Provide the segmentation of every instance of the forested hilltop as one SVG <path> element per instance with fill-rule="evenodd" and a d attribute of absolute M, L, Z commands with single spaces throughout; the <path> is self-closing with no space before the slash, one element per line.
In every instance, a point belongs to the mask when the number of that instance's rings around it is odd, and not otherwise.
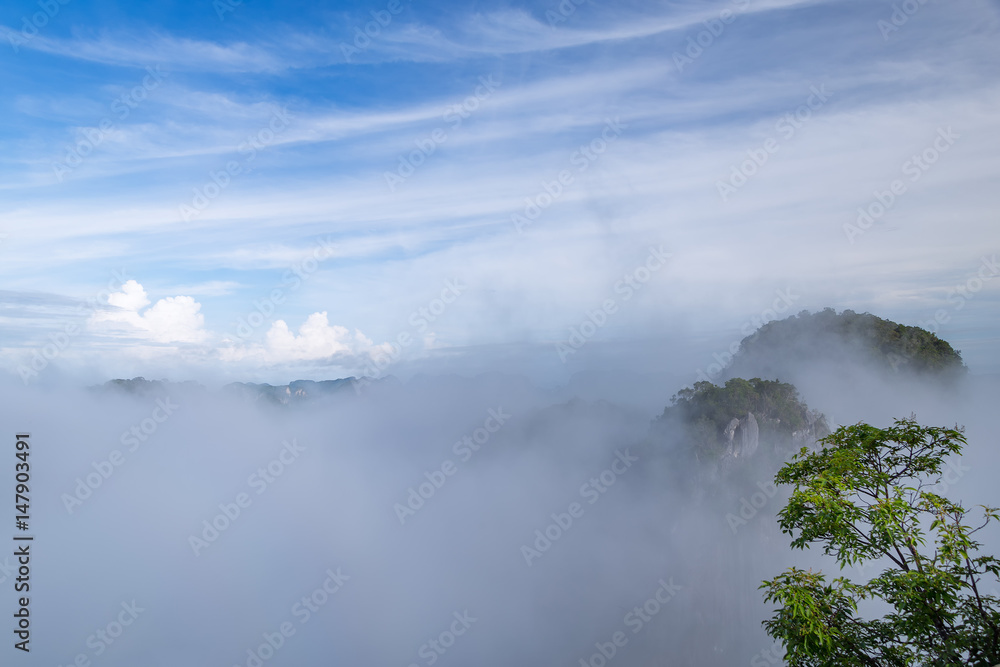
<path fill-rule="evenodd" d="M 703 381 L 679 391 L 657 421 L 659 428 L 680 429 L 687 446 L 700 460 L 717 460 L 752 456 L 761 443 L 767 443 L 771 449 L 807 444 L 829 432 L 825 417 L 802 402 L 795 387 L 790 384 L 772 380 L 734 378 L 719 386 Z"/>
<path fill-rule="evenodd" d="M 959 352 L 935 334 L 919 327 L 903 325 L 866 313 L 860 314 L 848 309 L 838 314 L 832 307 L 816 313 L 802 312 L 795 316 L 769 322 L 752 334 L 743 339 L 731 365 L 727 370 L 727 377 L 761 377 L 789 379 L 794 369 L 818 363 L 859 363 L 890 374 L 933 376 L 949 380 L 963 376 L 967 371 Z"/>
<path fill-rule="evenodd" d="M 953 381 L 968 372 L 959 352 L 932 332 L 865 313 L 828 308 L 816 313 L 805 311 L 782 320 L 771 321 L 743 339 L 718 384 L 702 380 L 676 393 L 657 421 L 655 430 L 680 444 L 680 448 L 703 461 L 724 462 L 753 455 L 759 445 L 767 444 L 769 453 L 787 452 L 831 432 L 822 414 L 806 406 L 799 396 L 800 381 L 831 382 L 854 388 L 871 376 L 857 375 L 857 371 L 874 372 L 874 376 L 903 379 L 919 377 L 934 383 Z"/>

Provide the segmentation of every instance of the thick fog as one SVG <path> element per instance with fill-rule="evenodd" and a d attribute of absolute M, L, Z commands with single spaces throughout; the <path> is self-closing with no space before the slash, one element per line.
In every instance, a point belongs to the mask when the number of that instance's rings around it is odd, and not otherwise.
<path fill-rule="evenodd" d="M 756 587 L 792 564 L 808 563 L 834 574 L 836 565 L 814 553 L 790 552 L 773 519 L 788 491 L 769 486 L 775 471 L 758 456 L 723 474 L 675 455 L 679 437 L 650 429 L 664 405 L 629 399 L 610 375 L 557 388 L 541 388 L 518 376 L 489 373 L 473 377 L 425 374 L 283 405 L 247 399 L 215 388 L 179 387 L 134 394 L 113 390 L 48 391 L 8 387 L 1 404 L 9 441 L 0 479 L 1 496 L 13 497 L 15 433 L 30 432 L 32 472 L 31 651 L 22 664 L 131 666 L 380 665 L 778 665 L 778 651 L 759 625 L 770 614 Z M 914 411 L 922 423 L 966 426 L 970 446 L 949 470 L 947 496 L 971 504 L 997 502 L 998 437 L 993 415 L 1000 389 L 995 378 L 973 377 L 944 390 L 844 368 L 855 390 L 847 392 L 829 372 L 801 378 L 803 398 L 837 425 L 866 420 L 881 427 Z M 0 560 L 5 588 L 14 582 L 16 562 L 10 554 Z M 994 548 L 1000 544 L 995 530 L 984 538 Z"/>
<path fill-rule="evenodd" d="M 922 425 L 965 427 L 969 446 L 945 471 L 941 493 L 968 506 L 1000 504 L 999 353 L 1000 1 L 724 0 L 244 1 L 5 0 L 0 8 L 0 138 L 0 543 L 0 667 L 770 667 L 782 654 L 761 626 L 771 615 L 759 585 L 794 565 L 844 574 L 818 551 L 792 551 L 775 518 L 791 493 L 772 481 L 795 447 L 815 444 L 816 415 L 795 404 L 778 417 L 739 413 L 681 425 L 670 399 L 698 382 L 761 378 L 789 382 L 831 428 L 863 421 L 882 428 L 913 414 Z M 864 360 L 873 346 L 900 349 L 895 326 L 847 343 L 823 326 L 772 339 L 759 355 L 740 354 L 741 341 L 776 320 L 826 308 L 865 312 L 930 331 L 963 351 L 969 374 L 945 379 Z M 740 457 L 719 439 L 725 424 L 740 432 Z M 999 557 L 1000 526 L 976 534 Z M 933 340 L 930 361 L 948 361 L 951 350 Z M 768 437 L 793 421 L 799 430 L 780 442 Z M 879 573 L 878 564 L 845 573 L 861 579 Z"/>

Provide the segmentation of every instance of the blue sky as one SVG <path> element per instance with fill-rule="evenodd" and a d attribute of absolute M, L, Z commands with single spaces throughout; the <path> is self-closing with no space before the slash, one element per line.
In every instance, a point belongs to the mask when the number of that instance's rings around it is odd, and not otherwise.
<path fill-rule="evenodd" d="M 131 375 L 283 381 L 390 372 L 430 359 L 488 358 L 505 369 L 524 367 L 555 379 L 593 366 L 694 373 L 731 345 L 747 322 L 767 317 L 779 294 L 792 294 L 789 312 L 833 306 L 934 327 L 960 350 L 975 372 L 1000 372 L 997 195 L 1000 148 L 997 2 L 762 0 L 703 2 L 422 3 L 104 2 L 6 2 L 0 10 L 0 82 L 2 86 L 0 365 L 11 377 L 39 383 L 81 374 L 94 379 Z M 647 263 L 654 249 L 670 257 L 653 271 Z M 583 345 L 559 348 L 584 326 Z M 643 277 L 629 293 L 619 281 Z"/>

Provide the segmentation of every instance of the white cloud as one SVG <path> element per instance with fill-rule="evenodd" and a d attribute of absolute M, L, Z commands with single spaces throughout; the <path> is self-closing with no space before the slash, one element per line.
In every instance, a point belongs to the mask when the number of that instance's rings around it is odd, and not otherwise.
<path fill-rule="evenodd" d="M 454 34 L 450 38 L 435 26 L 417 22 L 396 22 L 368 47 L 347 61 L 355 63 L 389 60 L 434 61 L 465 58 L 479 54 L 527 53 L 577 47 L 610 41 L 635 39 L 702 25 L 703 21 L 717 18 L 722 10 L 735 10 L 739 13 L 763 13 L 826 3 L 831 0 L 759 0 L 752 4 L 718 3 L 712 6 L 636 15 L 623 14 L 619 7 L 611 14 L 590 14 L 589 28 L 554 27 L 521 9 L 463 14 L 447 32 Z M 281 29 L 269 40 L 219 42 L 195 39 L 159 32 L 105 32 L 97 36 L 77 35 L 69 39 L 40 35 L 23 43 L 23 47 L 53 55 L 104 64 L 135 67 L 137 63 L 160 63 L 171 70 L 231 73 L 278 73 L 286 70 L 326 66 L 346 62 L 341 45 L 354 39 L 349 28 L 339 37 L 328 37 L 313 30 L 301 31 Z M 0 25 L 0 40 L 18 40 L 20 36 L 16 28 Z M 574 17 L 574 23 L 587 24 L 581 17 Z"/>
<path fill-rule="evenodd" d="M 359 330 L 330 324 L 327 311 L 314 312 L 294 332 L 283 319 L 274 321 L 261 343 L 252 342 L 233 344 L 229 339 L 222 339 L 223 347 L 215 347 L 220 336 L 205 330 L 201 305 L 191 296 L 177 296 L 162 298 L 152 305 L 144 287 L 135 280 L 130 280 L 107 298 L 111 308 L 96 312 L 88 321 L 88 327 L 92 333 L 114 336 L 139 338 L 158 343 L 202 343 L 201 347 L 185 349 L 171 348 L 169 354 L 215 356 L 224 363 L 269 366 L 307 362 L 329 363 L 346 368 L 361 367 L 380 355 L 394 355 L 389 343 L 376 344 Z M 140 357 L 160 357 L 168 348 L 140 345 L 128 348 Z"/>
<path fill-rule="evenodd" d="M 129 311 L 137 312 L 142 308 L 150 303 L 144 288 L 139 283 L 134 280 L 128 280 L 122 287 L 121 292 L 112 293 L 108 298 L 108 303 L 113 306 Z"/>
<path fill-rule="evenodd" d="M 167 297 L 158 301 L 144 312 L 140 312 L 150 301 L 142 285 L 134 280 L 129 280 L 122 287 L 121 291 L 113 293 L 108 298 L 109 304 L 117 309 L 97 312 L 89 319 L 88 326 L 95 332 L 118 332 L 146 338 L 159 343 L 171 343 L 176 342 L 193 343 L 204 342 L 209 335 L 204 329 L 204 316 L 200 313 L 201 305 L 190 296 Z"/>
<path fill-rule="evenodd" d="M 62 39 L 41 35 L 25 43 L 24 47 L 55 55 L 117 66 L 134 66 L 138 63 L 160 62 L 168 64 L 171 69 L 188 69 L 202 71 L 241 72 L 277 72 L 289 67 L 290 61 L 273 52 L 274 48 L 241 42 L 235 42 L 226 44 L 161 34 L 104 34 L 97 38 L 75 37 L 71 39 Z M 6 26 L 0 26 L 0 35 L 7 38 L 18 33 Z"/>
<path fill-rule="evenodd" d="M 387 343 L 377 344 L 358 330 L 352 331 L 341 325 L 330 325 L 327 311 L 312 313 L 299 328 L 297 333 L 292 331 L 284 320 L 276 320 L 266 334 L 264 345 L 254 344 L 224 348 L 220 350 L 223 360 L 233 362 L 247 360 L 255 360 L 268 365 L 309 361 L 332 361 L 344 366 L 361 364 L 379 354 L 392 354 L 392 346 Z"/>
<path fill-rule="evenodd" d="M 204 321 L 204 316 L 198 312 L 202 306 L 189 296 L 179 296 L 163 298 L 141 316 L 155 339 L 162 342 L 201 342 L 207 335 L 203 329 Z"/>

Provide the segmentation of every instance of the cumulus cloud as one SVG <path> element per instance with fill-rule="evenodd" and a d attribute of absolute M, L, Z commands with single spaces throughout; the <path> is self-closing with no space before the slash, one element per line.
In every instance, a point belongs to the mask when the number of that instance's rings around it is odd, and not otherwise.
<path fill-rule="evenodd" d="M 267 364 L 291 363 L 306 361 L 333 361 L 347 365 L 364 362 L 380 354 L 392 354 L 392 346 L 387 343 L 376 344 L 359 330 L 351 330 L 343 326 L 330 324 L 327 311 L 312 313 L 299 328 L 297 332 L 292 331 L 284 320 L 276 320 L 266 333 L 264 345 L 252 344 L 221 349 L 222 358 L 227 361 L 238 361 L 254 359 Z"/>
<path fill-rule="evenodd" d="M 205 329 L 205 319 L 201 311 L 202 305 L 191 296 L 170 296 L 152 302 L 143 286 L 135 280 L 129 280 L 107 298 L 108 307 L 95 313 L 88 321 L 88 330 L 99 335 L 136 338 L 159 344 L 202 344 L 193 348 L 170 348 L 170 354 L 193 355 L 200 359 L 215 358 L 225 364 L 248 367 L 298 365 L 311 362 L 323 365 L 335 365 L 345 369 L 369 368 L 375 359 L 395 357 L 395 351 L 390 343 L 376 343 L 359 330 L 329 322 L 328 311 L 314 312 L 295 330 L 284 319 L 275 320 L 260 341 L 235 341 Z M 166 350 L 161 346 L 140 346 L 131 348 L 133 355 L 146 360 L 161 357 Z"/>
<path fill-rule="evenodd" d="M 108 298 L 108 303 L 113 306 L 129 311 L 136 312 L 150 303 L 147 295 L 141 284 L 134 280 L 129 280 L 122 286 L 122 290 L 111 294 Z"/>
<path fill-rule="evenodd" d="M 204 342 L 209 336 L 204 329 L 204 315 L 200 314 L 201 305 L 190 296 L 167 297 L 159 300 L 152 306 L 142 310 L 151 303 L 145 290 L 136 280 L 129 280 L 122 286 L 121 291 L 113 293 L 108 297 L 108 304 L 116 308 L 94 313 L 87 325 L 96 332 L 119 332 L 145 338 L 161 343 L 173 343 L 177 342 L 192 343 Z"/>

